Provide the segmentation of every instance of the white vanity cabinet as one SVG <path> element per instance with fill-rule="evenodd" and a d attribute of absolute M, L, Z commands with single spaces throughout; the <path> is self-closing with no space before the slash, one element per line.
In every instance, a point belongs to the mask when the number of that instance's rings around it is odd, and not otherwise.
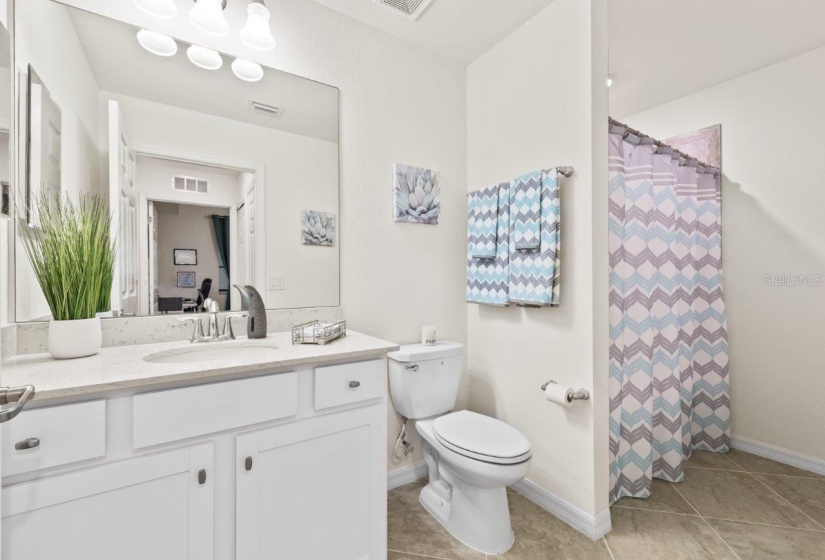
<path fill-rule="evenodd" d="M 2 510 L 3 519 L 2 558 L 14 560 L 78 559 L 91 560 L 117 559 L 122 560 L 199 560 L 212 557 L 213 521 L 213 444 L 206 443 L 191 447 L 93 467 L 4 488 Z"/>
<path fill-rule="evenodd" d="M 13 475 L 4 477 L 2 499 L 2 560 L 146 560 L 278 560 L 353 560 L 386 558 L 386 357 L 377 359 L 245 376 L 219 382 L 180 386 L 24 411 L 5 445 L 3 463 Z M 40 438 L 36 448 L 15 449 L 13 441 Z M 57 436 L 72 437 L 71 445 L 57 445 Z M 73 423 L 84 433 L 82 438 L 66 427 Z"/>

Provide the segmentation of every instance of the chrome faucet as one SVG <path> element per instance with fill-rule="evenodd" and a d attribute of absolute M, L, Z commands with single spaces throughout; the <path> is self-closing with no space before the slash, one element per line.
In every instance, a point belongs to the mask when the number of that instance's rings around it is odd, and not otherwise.
<path fill-rule="evenodd" d="M 207 331 L 205 335 L 201 316 L 185 317 L 178 318 L 178 322 L 194 322 L 194 327 L 193 332 L 189 343 L 208 342 L 213 342 L 225 340 L 234 340 L 235 338 L 231 320 L 239 317 L 244 318 L 248 315 L 244 313 L 231 313 L 225 316 L 223 330 L 221 333 L 218 328 L 218 315 L 220 308 L 217 302 L 208 297 L 204 302 L 204 307 L 209 314 Z"/>

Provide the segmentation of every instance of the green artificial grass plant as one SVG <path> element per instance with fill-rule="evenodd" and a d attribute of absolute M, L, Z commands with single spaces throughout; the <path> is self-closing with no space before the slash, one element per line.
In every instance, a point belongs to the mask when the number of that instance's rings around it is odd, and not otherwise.
<path fill-rule="evenodd" d="M 33 201 L 33 214 L 38 217 L 35 227 L 23 227 L 22 236 L 26 252 L 36 277 L 55 320 L 73 320 L 94 318 L 97 312 L 109 310 L 115 258 L 115 245 L 110 230 L 110 214 L 105 200 L 97 195 L 81 194 L 76 203 L 66 194 L 56 200 L 46 192 L 42 192 Z"/>

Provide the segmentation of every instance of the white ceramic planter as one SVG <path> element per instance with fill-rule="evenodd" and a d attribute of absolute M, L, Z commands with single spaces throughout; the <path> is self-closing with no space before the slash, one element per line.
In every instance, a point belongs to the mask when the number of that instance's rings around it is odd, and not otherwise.
<path fill-rule="evenodd" d="M 89 319 L 56 321 L 52 320 L 49 325 L 48 346 L 51 357 L 58 359 L 65 359 L 85 357 L 98 353 L 102 344 L 102 335 L 100 319 L 96 317 Z"/>

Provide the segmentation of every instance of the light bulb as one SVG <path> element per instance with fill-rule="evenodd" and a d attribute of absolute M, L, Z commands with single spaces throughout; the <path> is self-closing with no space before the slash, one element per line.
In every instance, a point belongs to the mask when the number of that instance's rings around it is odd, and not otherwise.
<path fill-rule="evenodd" d="M 195 6 L 189 11 L 189 17 L 190 21 L 194 27 L 203 32 L 211 35 L 220 36 L 226 35 L 229 30 L 229 25 L 223 13 L 222 6 L 222 0 L 197 0 Z"/>
<path fill-rule="evenodd" d="M 233 72 L 239 79 L 250 82 L 256 82 L 262 79 L 264 72 L 262 67 L 256 63 L 241 59 L 236 59 L 231 66 Z"/>
<path fill-rule="evenodd" d="M 142 11 L 152 16 L 164 19 L 173 19 L 177 14 L 177 8 L 173 0 L 133 0 L 134 4 Z"/>
<path fill-rule="evenodd" d="M 270 28 L 270 12 L 262 2 L 254 1 L 247 6 L 248 19 L 240 33 L 240 37 L 243 43 L 252 48 L 264 51 L 275 49 L 276 43 Z"/>
<path fill-rule="evenodd" d="M 187 50 L 187 56 L 192 63 L 201 68 L 212 70 L 216 70 L 222 67 L 223 60 L 219 53 L 201 46 L 195 45 L 191 45 Z"/>
<path fill-rule="evenodd" d="M 140 29 L 137 34 L 137 38 L 140 44 L 148 51 L 156 55 L 167 57 L 175 55 L 177 51 L 177 45 L 173 38 L 156 32 Z"/>

